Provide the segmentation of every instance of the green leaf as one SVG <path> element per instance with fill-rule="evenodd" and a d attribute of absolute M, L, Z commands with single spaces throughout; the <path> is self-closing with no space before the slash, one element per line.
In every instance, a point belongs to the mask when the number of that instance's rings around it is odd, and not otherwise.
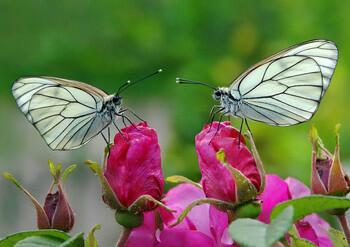
<path fill-rule="evenodd" d="M 58 241 L 56 242 L 62 243 L 71 237 L 66 233 L 62 231 L 55 230 L 51 229 L 53 230 L 43 230 L 33 231 L 19 232 L 12 235 L 10 235 L 1 240 L 0 241 L 0 247 L 12 247 L 17 246 L 16 244 L 25 239 L 30 238 L 36 237 L 49 238 L 53 241 Z"/>
<path fill-rule="evenodd" d="M 95 225 L 89 233 L 88 236 L 85 241 L 85 247 L 97 247 L 99 246 L 97 240 L 94 235 L 96 230 L 100 230 L 101 229 L 101 225 Z"/>
<path fill-rule="evenodd" d="M 229 231 L 232 238 L 237 242 L 242 245 L 249 247 L 266 247 L 266 235 L 267 225 L 259 221 L 252 219 L 247 218 L 245 219 L 238 219 L 232 222 L 229 228 Z"/>
<path fill-rule="evenodd" d="M 181 183 L 188 183 L 193 185 L 200 189 L 202 189 L 202 185 L 191 180 L 183 176 L 177 175 L 173 175 L 175 176 L 170 176 L 166 178 L 166 181 L 172 183 L 180 184 Z"/>
<path fill-rule="evenodd" d="M 268 225 L 256 220 L 250 219 L 239 219 L 232 222 L 229 228 L 230 235 L 236 242 L 244 246 L 251 247 L 270 247 L 280 239 L 284 237 L 293 224 L 293 211 L 294 211 L 292 207 L 288 207 L 279 215 Z"/>
<path fill-rule="evenodd" d="M 295 236 L 291 236 L 291 247 L 317 247 L 316 245 L 309 241 L 305 239 L 298 238 Z"/>
<path fill-rule="evenodd" d="M 24 238 L 26 239 L 20 241 L 13 246 L 15 247 L 59 247 L 62 242 L 59 240 L 51 237 L 45 236 L 31 236 L 33 237 Z"/>
<path fill-rule="evenodd" d="M 76 164 L 72 164 L 74 165 L 71 165 L 64 170 L 61 180 L 63 181 L 61 182 L 64 182 L 69 174 L 70 174 L 76 169 L 77 165 Z"/>
<path fill-rule="evenodd" d="M 61 247 L 84 247 L 84 240 L 83 235 L 85 234 L 81 233 L 79 233 L 70 238 L 60 245 L 58 246 Z"/>
<path fill-rule="evenodd" d="M 319 213 L 327 210 L 336 209 L 346 209 L 350 208 L 350 199 L 343 197 L 328 196 L 318 195 L 312 195 L 304 197 L 286 201 L 279 204 L 273 209 L 271 215 L 271 219 L 273 219 L 283 210 L 289 206 L 293 206 L 294 210 L 294 222 L 301 219 L 307 215 L 314 213 Z"/>
<path fill-rule="evenodd" d="M 313 243 L 305 239 L 303 239 L 299 238 L 299 234 L 297 229 L 295 225 L 294 225 L 290 231 L 288 232 L 290 239 L 290 247 L 317 247 Z"/>
<path fill-rule="evenodd" d="M 335 247 L 348 247 L 348 244 L 345 236 L 343 232 L 335 229 L 333 228 L 329 228 L 328 233 L 328 235 L 332 241 L 332 242 Z"/>
<path fill-rule="evenodd" d="M 287 231 L 292 227 L 293 223 L 293 219 L 294 211 L 293 207 L 288 207 L 280 213 L 271 223 L 267 228 L 267 246 L 269 246 L 284 236 Z"/>

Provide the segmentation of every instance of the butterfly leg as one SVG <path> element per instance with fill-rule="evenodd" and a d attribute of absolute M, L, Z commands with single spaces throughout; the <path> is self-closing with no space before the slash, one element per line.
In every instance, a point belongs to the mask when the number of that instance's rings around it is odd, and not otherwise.
<path fill-rule="evenodd" d="M 211 122 L 210 121 L 212 118 L 213 113 L 214 115 L 214 110 L 219 108 L 223 108 L 221 106 L 215 105 L 211 108 L 207 122 Z"/>
<path fill-rule="evenodd" d="M 216 114 L 217 114 L 224 110 L 226 108 L 221 107 L 215 111 L 212 111 L 214 112 L 210 115 L 212 115 L 210 121 L 210 126 L 208 131 L 209 133 L 212 127 L 213 122 Z"/>
<path fill-rule="evenodd" d="M 245 126 L 246 124 L 247 128 L 251 135 L 252 135 L 252 132 L 249 126 L 246 118 L 244 118 Z"/>
<path fill-rule="evenodd" d="M 245 118 L 242 118 L 242 120 L 240 126 L 239 133 L 238 142 L 238 146 L 240 146 L 241 138 L 242 131 L 243 127 L 243 124 L 245 120 Z"/>
<path fill-rule="evenodd" d="M 222 122 L 224 116 L 228 113 L 229 113 L 229 111 L 225 111 L 225 112 L 221 114 L 218 122 L 218 125 L 216 129 L 215 133 L 209 143 L 210 144 L 213 139 L 217 134 L 219 131 L 221 122 Z M 222 108 L 219 112 L 223 110 Z"/>
<path fill-rule="evenodd" d="M 146 121 L 139 116 L 132 110 L 131 109 L 127 109 L 125 110 L 129 112 L 139 120 L 142 122 L 144 122 Z"/>
<path fill-rule="evenodd" d="M 127 120 L 133 127 L 137 129 L 137 126 L 132 122 L 130 118 L 124 115 L 122 115 L 122 120 L 125 126 L 126 125 L 127 127 L 125 120 Z"/>
<path fill-rule="evenodd" d="M 109 142 L 103 133 L 102 131 L 101 134 L 107 145 L 109 145 Z"/>
<path fill-rule="evenodd" d="M 124 139 L 124 140 L 128 141 L 125 135 L 124 134 L 115 122 L 113 119 L 113 123 L 116 128 L 120 134 L 121 134 Z"/>

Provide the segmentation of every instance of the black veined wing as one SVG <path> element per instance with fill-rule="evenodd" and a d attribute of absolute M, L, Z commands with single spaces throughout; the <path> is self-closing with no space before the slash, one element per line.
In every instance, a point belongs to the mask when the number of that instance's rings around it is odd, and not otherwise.
<path fill-rule="evenodd" d="M 285 126 L 293 125 L 309 120 L 317 110 L 321 99 L 328 87 L 336 65 L 338 56 L 338 50 L 333 42 L 324 40 L 314 40 L 297 45 L 282 51 L 272 56 L 253 66 L 235 80 L 228 90 L 242 101 L 236 114 L 243 118 L 248 118 L 272 125 Z"/>
<path fill-rule="evenodd" d="M 101 90 L 90 85 L 75 81 L 52 77 L 28 77 L 17 80 L 12 87 L 12 92 L 18 106 L 25 115 L 29 122 L 31 122 L 52 150 L 68 150 L 78 148 L 89 141 L 111 123 L 114 116 L 109 112 L 101 112 L 106 100 L 109 96 Z"/>

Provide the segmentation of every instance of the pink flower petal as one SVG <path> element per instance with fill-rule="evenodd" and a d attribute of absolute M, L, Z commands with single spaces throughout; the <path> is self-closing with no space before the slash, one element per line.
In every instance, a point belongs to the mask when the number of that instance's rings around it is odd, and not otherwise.
<path fill-rule="evenodd" d="M 332 241 L 330 239 L 328 235 L 328 231 L 330 227 L 330 225 L 324 220 L 319 216 L 316 214 L 312 214 L 305 217 L 304 217 L 303 221 L 307 222 L 312 226 L 315 233 L 316 234 L 318 243 L 320 247 L 333 247 Z"/>
<path fill-rule="evenodd" d="M 194 201 L 205 197 L 204 192 L 200 189 L 190 184 L 180 184 L 172 189 L 167 193 L 165 197 L 162 201 L 169 207 L 177 211 L 171 214 L 167 213 L 164 209 L 160 208 L 161 215 L 164 222 L 168 225 L 174 222 L 181 213 L 190 203 Z M 189 229 L 198 230 L 210 236 L 211 232 L 209 226 L 209 204 L 205 204 L 196 207 L 192 209 L 183 222 L 179 224 L 176 228 Z"/>
<path fill-rule="evenodd" d="M 306 185 L 299 181 L 293 178 L 289 177 L 284 181 L 288 184 L 288 185 L 290 193 L 292 198 L 297 198 L 307 196 L 311 194 L 310 190 Z"/>
<path fill-rule="evenodd" d="M 182 247 L 186 246 L 197 247 L 215 247 L 217 246 L 211 238 L 205 234 L 199 231 L 192 230 L 176 229 L 164 229 L 160 234 L 160 243 L 156 246 L 159 247 Z"/>
<path fill-rule="evenodd" d="M 144 221 L 142 225 L 133 229 L 127 241 L 126 246 L 127 247 L 140 247 L 138 246 L 147 247 L 152 247 L 156 245 L 157 243 L 156 236 L 155 238 L 156 228 L 154 212 L 147 212 L 145 213 L 144 214 Z"/>
<path fill-rule="evenodd" d="M 266 174 L 266 181 L 265 188 L 263 192 L 259 197 L 262 201 L 262 211 L 258 218 L 261 221 L 265 223 L 270 223 L 270 215 L 273 208 L 279 203 L 290 199 L 291 197 L 289 190 L 288 185 L 286 182 L 276 175 L 272 174 L 268 174 L 267 176 Z"/>
<path fill-rule="evenodd" d="M 312 242 L 318 246 L 319 246 L 318 239 L 316 233 L 313 228 L 311 224 L 310 223 L 306 221 L 301 220 L 295 224 L 296 227 L 298 231 L 300 238 L 303 238 L 308 240 Z"/>

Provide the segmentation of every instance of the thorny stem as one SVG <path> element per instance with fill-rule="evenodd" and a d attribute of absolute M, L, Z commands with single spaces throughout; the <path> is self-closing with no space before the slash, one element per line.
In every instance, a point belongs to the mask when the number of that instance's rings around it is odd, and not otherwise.
<path fill-rule="evenodd" d="M 120 236 L 118 241 L 116 247 L 125 247 L 126 245 L 126 243 L 130 234 L 132 229 L 130 228 L 123 227 L 123 229 Z"/>
<path fill-rule="evenodd" d="M 346 218 L 345 213 L 343 214 L 337 215 L 339 221 L 342 227 L 344 233 L 346 237 L 347 241 L 350 247 L 350 231 L 347 219 Z"/>

